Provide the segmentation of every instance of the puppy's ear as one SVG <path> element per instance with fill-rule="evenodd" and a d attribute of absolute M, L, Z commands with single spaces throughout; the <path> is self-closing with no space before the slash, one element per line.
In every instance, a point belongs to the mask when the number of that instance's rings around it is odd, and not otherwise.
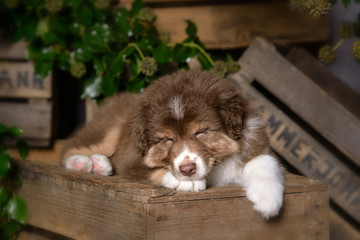
<path fill-rule="evenodd" d="M 147 133 L 145 128 L 145 124 L 141 118 L 139 114 L 137 114 L 132 117 L 129 128 L 130 128 L 131 133 L 132 137 L 135 142 L 136 151 L 142 156 L 145 156 L 148 150 L 148 148 Z"/>
<path fill-rule="evenodd" d="M 236 91 L 232 91 L 225 93 L 220 93 L 218 96 L 218 100 L 217 109 L 219 112 L 226 130 L 228 135 L 235 140 L 240 139 L 242 133 L 241 133 L 243 125 L 243 120 L 245 117 L 247 103 L 241 93 Z"/>

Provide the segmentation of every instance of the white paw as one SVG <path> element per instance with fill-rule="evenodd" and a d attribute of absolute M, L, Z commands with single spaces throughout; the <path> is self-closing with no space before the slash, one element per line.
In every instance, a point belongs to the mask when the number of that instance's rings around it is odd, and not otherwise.
<path fill-rule="evenodd" d="M 93 173 L 101 175 L 108 176 L 112 174 L 112 166 L 110 161 L 106 156 L 98 154 L 95 154 L 90 157 L 92 164 L 93 168 L 92 166 Z"/>
<path fill-rule="evenodd" d="M 201 191 L 206 189 L 206 181 L 204 180 L 186 181 L 182 181 L 178 179 L 170 172 L 169 172 L 165 174 L 162 180 L 162 186 L 170 188 L 177 190 L 183 191 L 187 191 L 196 192 Z"/>
<path fill-rule="evenodd" d="M 283 201 L 283 185 L 278 182 L 271 182 L 268 180 L 262 179 L 254 180 L 250 183 L 246 189 L 246 195 L 249 200 L 254 204 L 254 210 L 258 212 L 266 219 L 276 216 L 279 212 L 281 208 Z"/>
<path fill-rule="evenodd" d="M 180 183 L 176 190 L 185 191 L 196 192 L 201 191 L 206 189 L 206 181 L 204 180 L 196 180 L 192 181 L 180 181 Z"/>
<path fill-rule="evenodd" d="M 93 164 L 89 157 L 79 154 L 75 154 L 77 155 L 73 155 L 67 158 L 65 162 L 65 166 L 67 169 L 78 170 L 76 171 L 88 172 L 86 173 L 92 172 Z"/>

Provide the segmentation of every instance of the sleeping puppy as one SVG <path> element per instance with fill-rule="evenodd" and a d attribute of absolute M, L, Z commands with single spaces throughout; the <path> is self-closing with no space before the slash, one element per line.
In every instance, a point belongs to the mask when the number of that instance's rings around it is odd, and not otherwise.
<path fill-rule="evenodd" d="M 66 168 L 104 175 L 115 174 L 127 179 L 146 180 L 153 184 L 183 191 L 200 191 L 212 186 L 220 186 L 237 183 L 245 188 L 247 197 L 254 205 L 254 209 L 267 219 L 277 215 L 282 205 L 283 199 L 284 181 L 282 169 L 278 162 L 271 154 L 264 124 L 255 109 L 245 98 L 237 86 L 229 80 L 201 71 L 181 71 L 157 80 L 141 94 L 123 93 L 105 100 L 92 120 L 70 138 L 65 145 L 62 161 Z"/>

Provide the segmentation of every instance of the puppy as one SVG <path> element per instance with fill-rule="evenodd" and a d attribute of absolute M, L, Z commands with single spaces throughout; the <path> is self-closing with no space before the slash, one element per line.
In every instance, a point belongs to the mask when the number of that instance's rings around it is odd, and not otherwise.
<path fill-rule="evenodd" d="M 183 191 L 200 191 L 212 186 L 221 186 L 231 184 L 240 184 L 246 191 L 246 196 L 254 205 L 254 209 L 267 219 L 277 215 L 283 202 L 284 179 L 282 169 L 277 160 L 273 157 L 269 148 L 269 143 L 265 130 L 265 126 L 255 108 L 245 98 L 237 86 L 229 80 L 202 71 L 180 71 L 174 74 L 159 78 L 140 94 L 123 93 L 105 100 L 92 120 L 70 138 L 65 145 L 62 161 L 66 168 L 104 175 L 115 174 L 127 179 L 146 180 L 153 184 Z"/>

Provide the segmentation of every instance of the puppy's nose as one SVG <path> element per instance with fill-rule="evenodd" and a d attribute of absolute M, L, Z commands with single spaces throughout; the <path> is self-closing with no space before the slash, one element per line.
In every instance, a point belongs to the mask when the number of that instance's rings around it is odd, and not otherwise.
<path fill-rule="evenodd" d="M 186 163 L 179 166 L 179 168 L 181 173 L 185 176 L 189 176 L 189 177 L 195 174 L 196 172 L 196 164 L 194 163 Z"/>

